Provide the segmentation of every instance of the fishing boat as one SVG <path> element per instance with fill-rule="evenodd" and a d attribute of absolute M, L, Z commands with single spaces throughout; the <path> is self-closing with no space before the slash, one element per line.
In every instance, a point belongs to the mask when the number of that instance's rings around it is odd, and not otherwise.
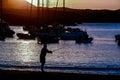
<path fill-rule="evenodd" d="M 93 37 L 87 37 L 81 36 L 83 37 L 79 36 L 75 41 L 77 42 L 75 43 L 91 43 L 93 41 Z"/>
<path fill-rule="evenodd" d="M 37 18 L 36 22 L 37 24 L 32 28 L 34 29 L 29 29 L 29 31 L 28 31 L 30 35 L 31 35 L 37 38 L 37 42 L 40 43 L 58 43 L 59 41 L 59 34 L 61 30 L 61 29 L 62 28 L 57 25 L 52 24 L 54 23 L 49 23 L 50 21 L 49 20 L 49 16 L 48 17 L 49 14 L 49 0 L 47 0 L 47 1 L 45 4 L 43 0 L 41 1 L 42 3 L 42 7 L 40 7 L 40 1 L 38 0 L 37 3 Z M 60 0 L 57 0 L 56 4 L 56 8 L 57 10 L 58 1 Z M 43 9 L 46 9 L 46 14 L 47 15 L 43 14 L 45 10 Z M 42 15 L 40 18 L 40 8 L 41 10 L 41 15 Z M 33 3 L 33 0 L 31 0 L 31 3 Z M 48 16 L 47 18 L 44 16 Z M 43 7 L 47 6 L 46 7 L 46 8 Z M 62 0 L 64 1 L 66 0 Z M 56 13 L 55 14 L 56 16 Z"/>
<path fill-rule="evenodd" d="M 83 34 L 83 31 L 79 30 L 81 29 L 75 28 L 77 29 L 73 28 L 65 28 L 65 30 L 64 28 L 62 33 L 61 31 L 60 38 L 62 40 L 75 40 L 79 35 Z"/>
<path fill-rule="evenodd" d="M 59 43 L 59 39 L 55 37 L 47 36 L 43 36 L 45 37 L 39 37 L 39 38 L 38 42 L 39 40 L 38 44 L 41 43 L 41 44 L 45 44 L 48 43 L 46 44 L 53 43 Z"/>
<path fill-rule="evenodd" d="M 64 29 L 62 33 L 60 35 L 60 39 L 63 40 L 75 40 L 77 44 L 78 43 L 91 43 L 93 39 L 91 36 L 90 38 L 87 32 L 82 30 L 78 28 L 67 28 L 65 29 Z"/>
<path fill-rule="evenodd" d="M 13 37 L 13 36 L 15 33 L 15 31 L 11 30 L 8 23 L 2 20 L 2 23 L 0 19 L 0 40 L 5 40 L 5 38 L 9 38 Z"/>
<path fill-rule="evenodd" d="M 28 34 L 20 33 L 18 33 L 16 34 L 19 39 L 30 40 L 34 40 L 35 38 Z"/>
<path fill-rule="evenodd" d="M 6 40 L 4 39 L 8 37 L 14 37 L 12 36 L 16 33 L 14 31 L 10 29 L 9 24 L 3 20 L 3 10 L 2 5 L 3 7 L 2 2 L 2 0 L 0 0 L 0 40 L 2 41 Z"/>
<path fill-rule="evenodd" d="M 119 46 L 120 44 L 120 34 L 116 34 L 115 37 L 115 41 Z"/>

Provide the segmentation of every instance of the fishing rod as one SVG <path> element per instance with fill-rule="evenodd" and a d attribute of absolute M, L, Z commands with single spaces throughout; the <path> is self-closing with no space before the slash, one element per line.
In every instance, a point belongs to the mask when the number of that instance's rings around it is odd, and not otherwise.
<path fill-rule="evenodd" d="M 53 52 L 57 51 L 64 48 L 65 47 L 61 47 L 61 48 L 56 49 L 51 52 Z"/>
<path fill-rule="evenodd" d="M 3 19 L 2 15 L 3 17 L 3 2 L 4 1 L 0 0 L 0 19 L 1 17 L 0 22 L 1 24 L 3 22 L 2 17 Z"/>
<path fill-rule="evenodd" d="M 51 52 L 54 52 L 60 50 L 65 48 L 66 47 L 62 47 L 57 49 L 56 49 Z M 70 48 L 72 47 L 68 47 L 66 48 Z"/>

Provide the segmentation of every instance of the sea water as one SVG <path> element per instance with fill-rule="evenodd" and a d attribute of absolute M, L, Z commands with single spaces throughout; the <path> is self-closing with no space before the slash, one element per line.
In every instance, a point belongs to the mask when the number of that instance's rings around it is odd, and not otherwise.
<path fill-rule="evenodd" d="M 48 71 L 58 71 L 62 72 L 79 73 L 99 74 L 115 74 L 120 75 L 120 46 L 117 45 L 115 41 L 115 37 L 113 37 L 117 34 L 120 34 L 120 23 L 85 23 L 75 26 L 66 26 L 68 27 L 81 28 L 79 29 L 86 30 L 90 37 L 92 37 L 95 39 L 91 42 L 93 43 L 83 44 L 78 44 L 73 40 L 66 41 L 64 40 L 60 40 L 59 43 L 52 44 L 48 44 L 48 49 L 54 52 L 51 54 L 47 54 L 46 59 L 45 70 Z M 40 63 L 39 58 L 40 52 L 43 46 L 42 44 L 37 44 L 37 40 L 19 40 L 15 33 L 14 38 L 8 38 L 4 41 L 0 41 L 0 68 L 2 69 L 6 69 L 25 70 L 31 70 L 36 71 L 34 70 L 40 71 Z M 27 31 L 23 31 L 23 30 L 22 26 L 11 26 L 9 27 L 17 33 L 27 33 Z"/>

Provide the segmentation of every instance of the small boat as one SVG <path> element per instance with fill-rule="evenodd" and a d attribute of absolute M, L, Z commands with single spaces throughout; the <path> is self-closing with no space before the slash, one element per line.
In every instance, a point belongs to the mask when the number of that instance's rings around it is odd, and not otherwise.
<path fill-rule="evenodd" d="M 120 38 L 117 42 L 117 43 L 120 47 Z"/>
<path fill-rule="evenodd" d="M 0 3 L 0 40 L 3 41 L 4 41 L 6 37 L 13 37 L 13 33 L 14 34 L 16 33 L 14 31 L 10 29 L 9 24 L 3 20 L 3 0 L 1 0 Z"/>
<path fill-rule="evenodd" d="M 77 44 L 78 43 L 90 43 L 93 39 L 91 36 L 90 38 L 86 31 L 84 31 L 78 28 L 67 28 L 65 29 L 64 29 L 62 33 L 60 35 L 60 39 L 63 40 L 75 40 Z"/>
<path fill-rule="evenodd" d="M 26 40 L 31 39 L 36 39 L 28 34 L 20 33 L 18 33 L 16 34 L 19 39 L 28 39 Z"/>
<path fill-rule="evenodd" d="M 120 34 L 116 34 L 118 35 L 115 35 L 115 41 L 119 46 L 120 44 Z"/>
<path fill-rule="evenodd" d="M 45 37 L 41 38 L 38 40 L 38 43 L 45 44 L 55 43 L 59 43 L 59 39 L 57 38 Z"/>
<path fill-rule="evenodd" d="M 45 43 L 59 43 L 59 39 L 57 35 L 54 33 L 43 32 L 39 32 L 41 33 L 37 34 L 37 37 L 38 43 L 44 44 Z"/>
<path fill-rule="evenodd" d="M 62 40 L 74 40 L 79 36 L 83 34 L 83 31 L 79 30 L 81 29 L 75 28 L 66 28 L 62 30 L 64 31 L 62 33 L 61 31 L 60 38 Z"/>
<path fill-rule="evenodd" d="M 91 43 L 93 40 L 93 38 L 91 37 L 83 39 L 84 38 L 79 37 L 75 40 L 77 44 L 78 43 Z"/>
<path fill-rule="evenodd" d="M 35 36 L 33 37 L 37 38 L 37 43 L 42 43 L 40 44 L 45 43 L 58 43 L 59 41 L 59 33 L 60 29 L 59 28 L 57 30 L 56 27 L 53 27 L 53 25 L 41 25 L 43 26 L 39 29 L 34 30 L 30 31 L 28 31 L 30 35 Z M 59 29 L 59 32 L 58 30 Z"/>
<path fill-rule="evenodd" d="M 3 28 L 2 23 L 0 23 L 0 41 L 4 41 L 5 39 L 6 38 L 4 28 L 3 30 L 2 26 Z"/>
<path fill-rule="evenodd" d="M 5 37 L 0 30 L 0 41 L 5 41 Z"/>
<path fill-rule="evenodd" d="M 115 41 L 119 40 L 120 38 L 120 34 L 116 34 L 115 37 Z"/>
<path fill-rule="evenodd" d="M 15 33 L 15 31 L 11 30 L 8 24 L 9 23 L 7 23 L 4 21 L 1 22 L 0 20 L 0 40 L 5 40 L 5 38 L 9 37 L 7 38 L 13 37 L 13 36 Z"/>

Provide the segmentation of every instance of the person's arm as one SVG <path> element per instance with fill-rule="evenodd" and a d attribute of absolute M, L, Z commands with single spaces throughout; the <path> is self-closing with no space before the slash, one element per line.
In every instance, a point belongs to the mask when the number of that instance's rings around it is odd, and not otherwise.
<path fill-rule="evenodd" d="M 53 52 L 47 49 L 47 53 L 51 53 Z"/>

